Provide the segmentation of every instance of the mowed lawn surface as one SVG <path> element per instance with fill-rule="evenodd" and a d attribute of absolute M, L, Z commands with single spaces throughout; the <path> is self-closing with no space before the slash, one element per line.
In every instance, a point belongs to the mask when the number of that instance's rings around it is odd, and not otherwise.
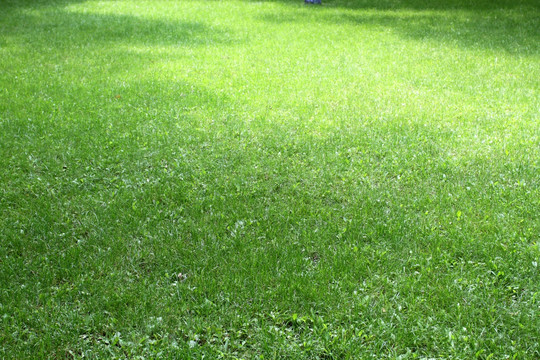
<path fill-rule="evenodd" d="M 132 358 L 357 359 L 538 359 L 540 355 L 540 7 L 537 1 L 386 0 L 326 1 L 319 8 L 297 1 L 55 1 L 5 0 L 0 3 L 0 357 L 8 359 Z"/>

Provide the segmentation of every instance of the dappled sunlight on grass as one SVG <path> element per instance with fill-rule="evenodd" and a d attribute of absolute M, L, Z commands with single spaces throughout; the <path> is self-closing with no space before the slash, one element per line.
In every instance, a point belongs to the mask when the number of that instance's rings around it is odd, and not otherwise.
<path fill-rule="evenodd" d="M 324 1 L 323 7 L 304 6 L 303 1 L 9 1 L 0 15 L 0 320 L 1 356 L 23 358 L 47 357 L 282 358 L 413 358 L 536 357 L 539 346 L 539 243 L 540 87 L 538 7 L 531 1 L 470 2 L 466 1 Z"/>

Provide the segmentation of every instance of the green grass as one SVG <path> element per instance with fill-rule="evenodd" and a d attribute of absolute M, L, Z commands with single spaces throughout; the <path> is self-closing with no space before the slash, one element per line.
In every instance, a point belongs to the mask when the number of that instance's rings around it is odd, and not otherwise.
<path fill-rule="evenodd" d="M 0 358 L 103 358 L 385 359 L 540 359 L 540 6 L 533 0 L 460 1 L 456 0 L 325 0 L 323 6 L 304 6 L 302 0 L 262 1 L 57 1 L 3 0 L 0 4 Z"/>

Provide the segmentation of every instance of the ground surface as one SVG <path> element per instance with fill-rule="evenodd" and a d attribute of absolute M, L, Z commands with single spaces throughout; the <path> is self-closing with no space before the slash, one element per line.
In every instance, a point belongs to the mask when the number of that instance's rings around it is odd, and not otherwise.
<path fill-rule="evenodd" d="M 540 5 L 535 1 L 511 1 L 399 0 L 325 1 L 322 7 L 304 6 L 301 1 L 3 1 L 0 6 L 0 358 L 238 358 L 345 359 L 374 358 L 531 359 L 540 357 Z"/>

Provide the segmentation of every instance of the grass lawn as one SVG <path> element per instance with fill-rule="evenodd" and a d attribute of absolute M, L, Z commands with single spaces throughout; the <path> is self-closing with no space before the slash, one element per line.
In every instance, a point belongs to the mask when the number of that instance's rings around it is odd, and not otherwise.
<path fill-rule="evenodd" d="M 11 359 L 169 359 L 540 359 L 540 4 L 535 0 L 323 0 L 323 6 L 305 6 L 302 0 L 249 1 L 169 0 L 82 1 L 72 0 L 1 0 L 0 5 L 0 358 Z"/>

